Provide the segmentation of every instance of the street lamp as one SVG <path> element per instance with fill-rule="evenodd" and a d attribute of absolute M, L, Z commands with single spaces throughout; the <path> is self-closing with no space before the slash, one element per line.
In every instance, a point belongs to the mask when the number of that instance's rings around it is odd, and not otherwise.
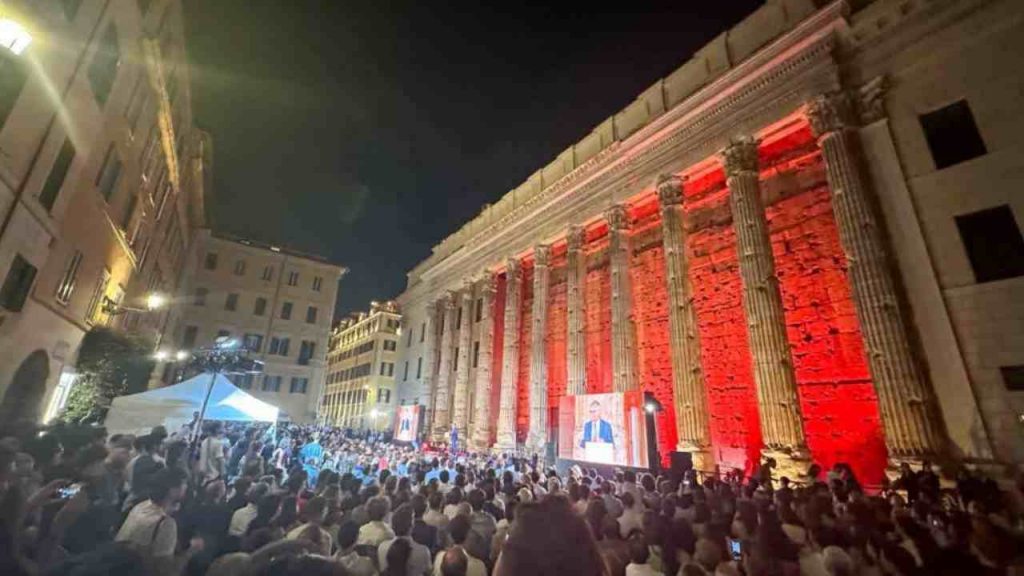
<path fill-rule="evenodd" d="M 107 296 L 103 296 L 103 301 L 102 308 L 104 313 L 111 316 L 123 314 L 129 312 L 136 312 L 140 313 L 155 312 L 167 306 L 169 302 L 168 298 L 164 294 L 154 292 L 149 294 L 144 298 L 144 307 L 135 307 L 122 305 Z"/>
<path fill-rule="evenodd" d="M 16 56 L 20 56 L 32 42 L 32 37 L 26 28 L 14 20 L 7 18 L 0 18 L 0 45 L 8 50 Z"/>

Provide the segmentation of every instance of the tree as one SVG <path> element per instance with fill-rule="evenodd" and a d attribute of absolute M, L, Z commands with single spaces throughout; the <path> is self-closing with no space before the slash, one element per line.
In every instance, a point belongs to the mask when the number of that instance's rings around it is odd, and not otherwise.
<path fill-rule="evenodd" d="M 80 348 L 77 364 L 79 379 L 71 391 L 61 420 L 71 423 L 86 424 L 102 422 L 113 399 L 119 396 L 144 391 L 155 364 L 152 358 L 153 343 L 143 337 L 118 331 L 105 327 L 96 327 L 86 334 Z"/>

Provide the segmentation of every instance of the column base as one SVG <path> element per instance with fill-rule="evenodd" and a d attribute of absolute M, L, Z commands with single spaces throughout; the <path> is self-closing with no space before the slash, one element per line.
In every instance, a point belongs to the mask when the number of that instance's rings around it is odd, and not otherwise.
<path fill-rule="evenodd" d="M 949 469 L 943 464 L 949 464 L 948 460 L 943 462 L 937 455 L 917 455 L 913 456 L 889 456 L 885 474 L 890 481 L 894 481 L 900 477 L 901 473 L 901 468 L 903 464 L 908 464 L 914 472 L 920 471 L 923 467 L 926 461 L 933 465 L 938 464 L 943 468 L 945 468 L 944 472 L 949 472 Z M 945 475 L 940 473 L 940 477 Z M 949 476 L 952 477 L 952 471 Z"/>
<path fill-rule="evenodd" d="M 772 472 L 772 483 L 777 486 L 783 476 L 796 483 L 805 483 L 810 481 L 807 474 L 812 462 L 809 451 L 805 447 L 781 449 L 765 447 L 761 450 L 762 459 L 772 458 L 777 463 Z"/>
<path fill-rule="evenodd" d="M 690 454 L 693 467 L 697 471 L 705 473 L 712 473 L 715 471 L 716 463 L 714 458 L 709 449 L 705 447 L 696 447 L 691 444 L 685 443 L 681 443 L 676 446 L 676 452 L 686 452 Z"/>

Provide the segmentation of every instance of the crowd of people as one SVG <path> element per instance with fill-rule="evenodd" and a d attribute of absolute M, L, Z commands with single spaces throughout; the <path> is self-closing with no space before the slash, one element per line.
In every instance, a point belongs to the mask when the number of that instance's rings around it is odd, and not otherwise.
<path fill-rule="evenodd" d="M 160 426 L 141 436 L 107 435 L 102 428 L 37 430 L 23 427 L 0 440 L 0 574 L 260 576 L 264 575 L 443 576 L 678 576 L 913 576 L 925 574 L 1024 574 L 1024 483 L 1019 476 L 1001 478 L 1002 485 L 967 468 L 943 482 L 930 464 L 916 471 L 906 466 L 893 484 L 865 491 L 849 467 L 838 464 L 825 474 L 815 468 L 801 483 L 779 478 L 768 460 L 748 478 L 739 473 L 701 476 L 693 472 L 657 474 L 618 469 L 603 476 L 597 470 L 574 466 L 560 473 L 536 461 L 507 455 L 461 453 L 393 443 L 388 435 L 363 434 L 323 427 L 267 427 L 209 422 L 200 436 L 187 427 L 170 435 Z"/>

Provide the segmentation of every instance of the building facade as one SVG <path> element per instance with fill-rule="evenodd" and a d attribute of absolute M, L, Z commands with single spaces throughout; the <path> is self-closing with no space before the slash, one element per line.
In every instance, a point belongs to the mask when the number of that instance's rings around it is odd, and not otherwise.
<path fill-rule="evenodd" d="M 1021 135 L 1024 116 L 1016 102 L 1024 81 L 1024 4 L 1010 0 L 816 2 L 811 0 L 769 0 L 760 9 L 695 53 L 691 59 L 445 240 L 408 275 L 408 288 L 399 299 L 409 332 L 399 349 L 416 374 L 400 386 L 399 402 L 423 404 L 435 435 L 454 425 L 478 448 L 537 450 L 557 438 L 557 406 L 561 395 L 643 389 L 669 408 L 656 416 L 660 454 L 690 452 L 696 466 L 753 469 L 763 455 L 776 456 L 783 470 L 846 461 L 867 483 L 879 483 L 886 468 L 904 461 L 949 457 L 987 461 L 1024 462 L 1024 262 Z"/>
<path fill-rule="evenodd" d="M 295 423 L 314 422 L 324 383 L 326 354 L 340 280 L 346 270 L 321 258 L 201 229 L 194 239 L 197 258 L 185 281 L 185 290 L 176 307 L 181 312 L 177 327 L 164 335 L 164 347 L 170 352 L 211 347 L 219 336 L 233 338 L 251 351 L 250 357 L 264 363 L 263 375 L 231 376 L 236 385 L 257 397 L 278 407 Z M 172 378 L 177 371 L 173 365 L 161 371 Z"/>
<path fill-rule="evenodd" d="M 32 36 L 31 44 L 19 54 L 0 47 L 0 301 L 0 419 L 52 417 L 74 380 L 74 367 L 82 337 L 93 327 L 107 325 L 140 332 L 154 338 L 175 323 L 173 312 L 111 315 L 122 307 L 141 307 L 150 292 L 173 293 L 179 286 L 194 228 L 204 225 L 203 201 L 208 179 L 209 137 L 193 127 L 189 72 L 185 52 L 181 2 L 174 0 L 139 2 L 133 0 L 11 0 L 0 5 L 0 17 L 18 23 Z"/>
<path fill-rule="evenodd" d="M 401 374 L 397 369 L 399 339 L 402 335 L 400 312 L 396 302 L 372 302 L 369 312 L 362 312 L 341 320 L 331 333 L 326 384 L 320 408 L 319 419 L 322 423 L 360 430 L 388 430 L 393 426 L 397 375 Z"/>

